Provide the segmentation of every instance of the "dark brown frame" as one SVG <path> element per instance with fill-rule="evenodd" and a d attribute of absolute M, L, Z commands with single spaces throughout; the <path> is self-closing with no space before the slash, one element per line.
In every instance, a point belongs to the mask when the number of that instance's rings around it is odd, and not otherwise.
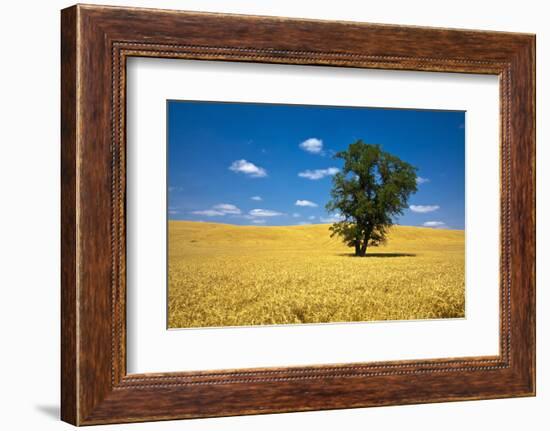
<path fill-rule="evenodd" d="M 77 425 L 328 409 L 525 396 L 535 395 L 535 35 L 335 22 L 78 5 L 62 11 L 62 120 L 62 327 L 61 417 L 67 422 Z M 136 56 L 351 67 L 492 74 L 500 76 L 501 136 L 501 219 L 494 222 L 501 225 L 501 334 L 500 355 L 493 357 L 446 358 L 433 360 L 277 368 L 127 375 L 125 361 L 125 66 L 127 57 Z"/>

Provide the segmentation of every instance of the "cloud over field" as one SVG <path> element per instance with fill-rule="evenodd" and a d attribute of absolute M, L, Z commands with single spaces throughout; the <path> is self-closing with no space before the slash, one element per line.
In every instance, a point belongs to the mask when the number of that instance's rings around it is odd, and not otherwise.
<path fill-rule="evenodd" d="M 272 217 L 284 215 L 283 213 L 277 211 L 265 209 L 251 209 L 253 210 L 249 211 L 249 215 L 253 217 Z"/>
<path fill-rule="evenodd" d="M 198 215 L 202 215 L 210 217 L 218 216 L 233 215 L 237 215 L 241 214 L 241 210 L 236 206 L 232 204 L 221 203 L 216 205 L 208 209 L 202 210 L 192 211 L 192 214 Z"/>
<path fill-rule="evenodd" d="M 310 153 L 315 154 L 323 154 L 323 141 L 319 139 L 315 138 L 310 138 L 298 144 L 300 145 L 298 146 L 303 150 Z"/>
<path fill-rule="evenodd" d="M 410 210 L 417 213 L 427 213 L 435 211 L 439 209 L 439 205 L 410 205 Z"/>
<path fill-rule="evenodd" d="M 341 214 L 337 213 L 336 214 L 330 215 L 327 217 L 320 217 L 320 221 L 323 223 L 335 223 L 343 220 L 343 218 Z"/>
<path fill-rule="evenodd" d="M 305 207 L 317 207 L 319 206 L 315 203 L 311 201 L 307 200 L 297 200 L 295 203 L 296 206 Z"/>
<path fill-rule="evenodd" d="M 211 209 L 206 209 L 208 210 L 204 210 L 192 211 L 192 214 L 198 215 L 202 215 L 210 217 L 219 216 L 223 216 L 225 215 L 223 212 Z"/>
<path fill-rule="evenodd" d="M 228 204 L 222 203 L 223 204 L 218 204 L 212 207 L 215 211 L 216 210 L 223 212 L 225 214 L 241 214 L 241 210 L 239 208 L 232 204 Z"/>
<path fill-rule="evenodd" d="M 263 168 L 257 166 L 251 162 L 244 159 L 234 161 L 230 166 L 229 169 L 234 172 L 238 173 L 242 173 L 248 176 L 255 178 L 266 177 L 268 172 Z"/>
<path fill-rule="evenodd" d="M 339 172 L 339 169 L 335 167 L 331 167 L 324 169 L 307 170 L 298 173 L 298 177 L 306 178 L 312 180 L 317 180 L 321 179 L 325 177 L 334 175 Z"/>
<path fill-rule="evenodd" d="M 417 176 L 416 179 L 416 183 L 419 185 L 424 184 L 430 182 L 430 179 Z"/>

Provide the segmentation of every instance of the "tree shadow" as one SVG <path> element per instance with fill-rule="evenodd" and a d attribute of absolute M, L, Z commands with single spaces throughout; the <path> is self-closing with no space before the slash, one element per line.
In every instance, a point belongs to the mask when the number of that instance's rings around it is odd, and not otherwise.
<path fill-rule="evenodd" d="M 364 256 L 357 256 L 353 253 L 339 253 L 337 254 L 338 256 L 358 258 L 367 258 L 371 257 L 382 258 L 387 258 L 410 257 L 416 257 L 416 254 L 412 253 L 383 253 L 379 252 L 373 253 L 368 253 Z"/>

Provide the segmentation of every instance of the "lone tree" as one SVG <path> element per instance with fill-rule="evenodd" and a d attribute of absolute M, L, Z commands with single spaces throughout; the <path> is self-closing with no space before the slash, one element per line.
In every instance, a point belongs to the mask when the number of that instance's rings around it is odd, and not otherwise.
<path fill-rule="evenodd" d="M 349 145 L 348 150 L 335 153 L 335 158 L 344 160 L 344 166 L 342 171 L 333 177 L 332 199 L 327 203 L 326 208 L 329 212 L 338 212 L 341 216 L 342 220 L 335 223 L 330 227 L 331 237 L 339 235 L 349 247 L 355 247 L 355 256 L 365 256 L 368 246 L 377 246 L 385 241 L 388 228 L 392 226 L 394 217 L 403 213 L 404 209 L 408 207 L 408 199 L 411 194 L 417 191 L 416 176 L 417 168 L 393 155 L 383 151 L 379 145 L 370 145 L 360 140 Z"/>

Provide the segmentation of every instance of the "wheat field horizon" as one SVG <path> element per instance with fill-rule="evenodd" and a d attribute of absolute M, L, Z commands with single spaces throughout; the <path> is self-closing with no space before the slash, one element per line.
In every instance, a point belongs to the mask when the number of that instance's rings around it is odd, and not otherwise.
<path fill-rule="evenodd" d="M 300 228 L 330 227 L 333 223 L 309 223 L 305 224 L 301 223 L 293 224 L 267 225 L 257 224 L 259 225 L 246 225 L 228 222 L 216 222 L 201 220 L 169 220 L 169 223 L 187 223 L 192 224 L 215 225 L 232 226 L 232 227 L 248 229 L 249 228 L 271 229 L 286 228 Z M 394 228 L 412 228 L 427 231 L 449 231 L 464 232 L 464 229 L 438 228 L 420 226 L 396 224 L 391 227 Z"/>

